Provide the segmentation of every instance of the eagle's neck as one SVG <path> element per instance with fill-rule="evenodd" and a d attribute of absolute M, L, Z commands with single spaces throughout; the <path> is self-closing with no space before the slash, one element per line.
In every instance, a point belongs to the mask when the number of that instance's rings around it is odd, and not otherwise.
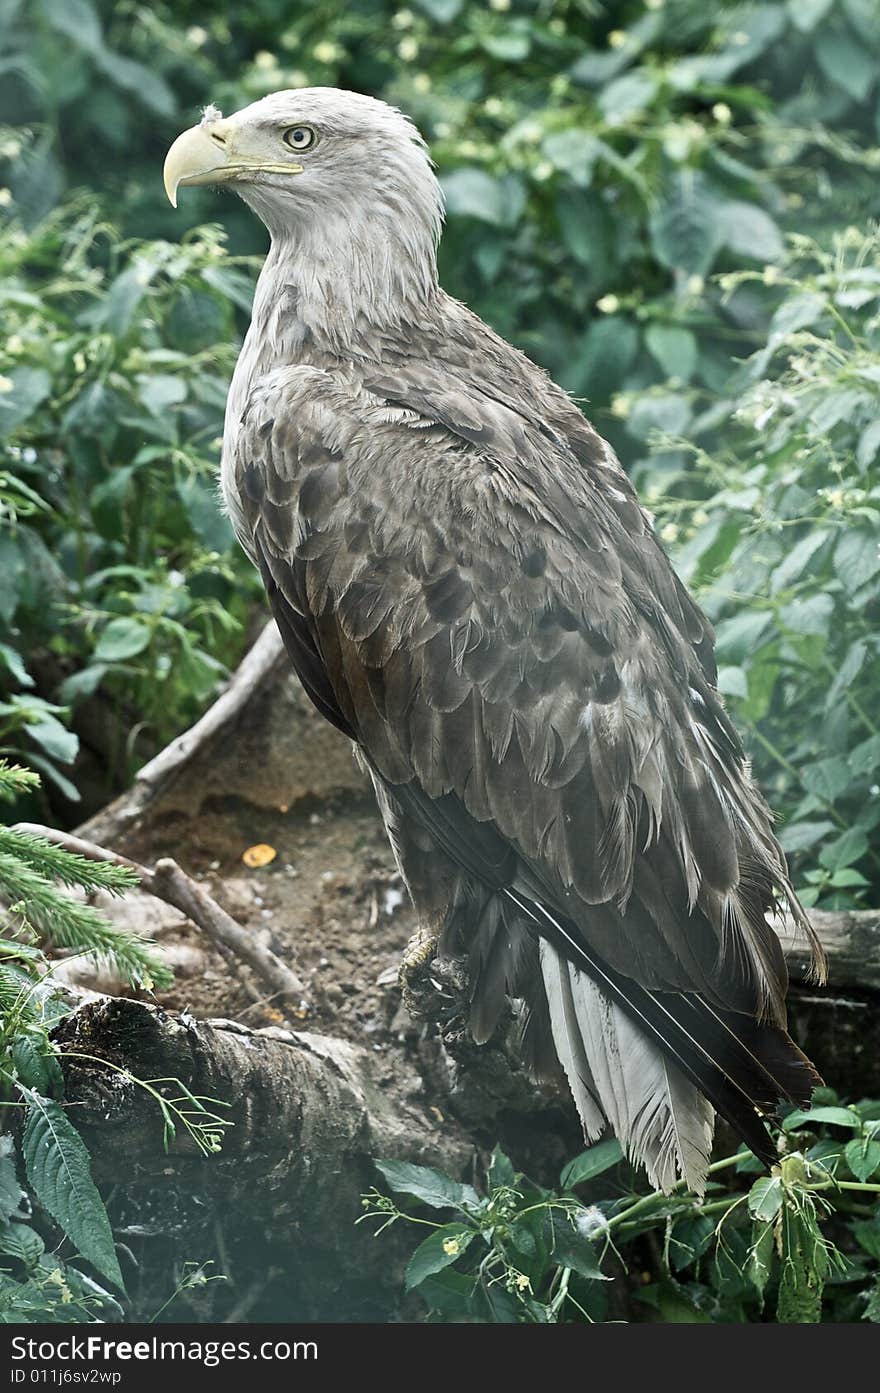
<path fill-rule="evenodd" d="M 270 227 L 272 241 L 255 296 L 253 319 L 255 328 L 274 356 L 273 366 L 326 355 L 347 359 L 374 354 L 385 335 L 423 324 L 437 293 L 435 230 L 428 207 L 417 214 L 388 192 L 370 201 L 337 208 L 331 204 L 314 214 L 293 219 L 288 227 Z"/>
<path fill-rule="evenodd" d="M 372 204 L 367 212 L 334 216 L 328 209 L 321 219 L 306 219 L 286 229 L 273 224 L 262 208 L 257 208 L 270 230 L 272 241 L 256 287 L 251 321 L 228 393 L 225 437 L 230 439 L 256 382 L 272 369 L 303 363 L 329 368 L 339 363 L 377 363 L 389 345 L 415 338 L 437 326 L 445 297 L 437 284 L 435 243 L 437 227 L 427 212 L 421 218 L 405 217 L 404 210 L 388 200 Z"/>

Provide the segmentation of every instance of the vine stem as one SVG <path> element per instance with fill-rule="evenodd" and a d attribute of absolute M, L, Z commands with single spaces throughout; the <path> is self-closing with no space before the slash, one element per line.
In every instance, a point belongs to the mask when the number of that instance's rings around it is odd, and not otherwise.
<path fill-rule="evenodd" d="M 144 1090 L 156 1103 L 160 1110 L 166 1129 L 166 1151 L 167 1147 L 167 1132 L 170 1124 L 172 1138 L 175 1131 L 172 1114 L 177 1116 L 203 1155 L 208 1155 L 220 1149 L 220 1136 L 223 1129 L 235 1124 L 210 1112 L 204 1105 L 204 1100 L 190 1092 L 179 1079 L 144 1080 L 133 1074 L 130 1070 L 107 1059 L 80 1051 L 57 1051 L 58 1057 L 79 1060 L 87 1060 L 101 1065 L 113 1071 Z M 175 1083 L 183 1092 L 180 1100 L 166 1100 L 153 1083 Z M 194 1105 L 195 1113 L 203 1115 L 212 1125 L 192 1123 L 177 1101 L 189 1101 Z M 215 1106 L 229 1106 L 221 1100 L 208 1099 Z M 214 1139 L 213 1144 L 205 1140 L 210 1134 Z"/>

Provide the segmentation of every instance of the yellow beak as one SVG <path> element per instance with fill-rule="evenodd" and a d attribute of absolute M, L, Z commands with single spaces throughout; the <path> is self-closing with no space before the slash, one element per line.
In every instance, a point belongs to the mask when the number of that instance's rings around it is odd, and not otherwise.
<path fill-rule="evenodd" d="M 177 192 L 180 187 L 223 183 L 258 171 L 293 175 L 302 173 L 303 165 L 285 162 L 274 162 L 242 153 L 236 148 L 231 122 L 221 119 L 214 122 L 204 122 L 183 132 L 173 143 L 166 156 L 163 173 L 164 187 L 172 206 L 177 207 Z"/>

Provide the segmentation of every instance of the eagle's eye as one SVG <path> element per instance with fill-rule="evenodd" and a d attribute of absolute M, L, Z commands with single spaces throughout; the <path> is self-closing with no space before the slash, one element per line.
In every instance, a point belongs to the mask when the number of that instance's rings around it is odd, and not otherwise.
<path fill-rule="evenodd" d="M 286 144 L 297 152 L 301 152 L 311 147 L 316 142 L 316 133 L 310 126 L 299 125 L 290 128 L 284 132 L 283 137 Z"/>

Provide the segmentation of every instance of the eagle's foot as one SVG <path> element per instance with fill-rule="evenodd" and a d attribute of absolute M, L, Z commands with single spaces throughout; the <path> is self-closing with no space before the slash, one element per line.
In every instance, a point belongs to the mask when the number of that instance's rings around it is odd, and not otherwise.
<path fill-rule="evenodd" d="M 438 949 L 438 936 L 425 926 L 420 926 L 411 938 L 403 952 L 398 974 L 398 979 L 404 1006 L 413 1018 L 420 1019 L 436 1013 L 432 1009 L 437 992 L 437 984 L 432 980 L 431 971 Z"/>
<path fill-rule="evenodd" d="M 467 997 L 467 985 L 459 960 L 445 956 L 438 957 L 438 937 L 428 926 L 422 926 L 410 940 L 403 954 L 398 974 L 403 1003 L 412 1018 L 416 1020 L 437 1022 L 443 1031 L 461 1018 L 464 1002 Z"/>

